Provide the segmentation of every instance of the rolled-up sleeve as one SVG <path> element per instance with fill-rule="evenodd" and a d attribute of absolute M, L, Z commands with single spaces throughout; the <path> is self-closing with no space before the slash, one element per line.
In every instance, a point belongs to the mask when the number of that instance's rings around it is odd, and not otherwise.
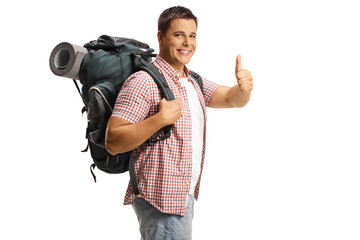
<path fill-rule="evenodd" d="M 123 85 L 118 95 L 114 108 L 112 115 L 113 117 L 117 117 L 132 123 L 143 121 L 146 117 L 148 113 L 150 108 L 148 79 L 150 76 L 145 72 L 141 71 L 136 73 L 135 73 L 128 78 Z"/>
<path fill-rule="evenodd" d="M 220 85 L 216 83 L 206 79 L 207 78 L 202 77 L 203 83 L 203 93 L 206 107 L 207 106 L 208 106 L 210 99 L 213 93 L 215 92 L 216 88 L 220 86 Z"/>

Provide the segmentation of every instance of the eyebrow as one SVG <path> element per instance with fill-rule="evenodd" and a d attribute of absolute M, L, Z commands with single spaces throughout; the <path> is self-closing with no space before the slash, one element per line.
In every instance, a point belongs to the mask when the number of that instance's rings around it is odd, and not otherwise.
<path fill-rule="evenodd" d="M 177 31 L 172 34 L 179 34 L 177 33 L 185 34 L 185 32 L 183 31 Z M 196 32 L 192 32 L 190 35 L 194 34 L 197 35 Z"/>

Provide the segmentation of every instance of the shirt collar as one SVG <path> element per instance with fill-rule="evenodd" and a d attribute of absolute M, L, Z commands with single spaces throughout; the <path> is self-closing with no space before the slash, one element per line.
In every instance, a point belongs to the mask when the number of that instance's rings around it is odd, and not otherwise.
<path fill-rule="evenodd" d="M 161 72 L 164 76 L 166 75 L 171 78 L 174 79 L 179 80 L 180 78 L 180 73 L 168 63 L 158 55 L 154 61 L 154 64 Z M 184 67 L 184 75 L 188 77 L 189 75 L 190 77 L 190 73 L 187 67 L 185 65 Z"/>

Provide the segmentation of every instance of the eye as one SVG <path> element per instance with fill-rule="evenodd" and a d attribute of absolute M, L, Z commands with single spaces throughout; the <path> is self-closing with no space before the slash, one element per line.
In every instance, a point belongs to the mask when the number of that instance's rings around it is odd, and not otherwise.
<path fill-rule="evenodd" d="M 177 33 L 176 35 L 175 33 L 175 37 L 182 37 L 184 35 L 180 33 Z"/>
<path fill-rule="evenodd" d="M 190 35 L 190 37 L 196 39 L 196 35 Z"/>

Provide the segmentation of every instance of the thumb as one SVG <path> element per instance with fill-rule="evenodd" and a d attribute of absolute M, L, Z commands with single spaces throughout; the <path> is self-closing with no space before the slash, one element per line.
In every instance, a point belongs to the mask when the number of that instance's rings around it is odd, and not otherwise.
<path fill-rule="evenodd" d="M 235 71 L 236 73 L 242 70 L 243 70 L 242 65 L 241 66 L 242 62 L 241 55 L 239 55 L 241 54 L 237 55 L 236 60 L 236 66 Z"/>

